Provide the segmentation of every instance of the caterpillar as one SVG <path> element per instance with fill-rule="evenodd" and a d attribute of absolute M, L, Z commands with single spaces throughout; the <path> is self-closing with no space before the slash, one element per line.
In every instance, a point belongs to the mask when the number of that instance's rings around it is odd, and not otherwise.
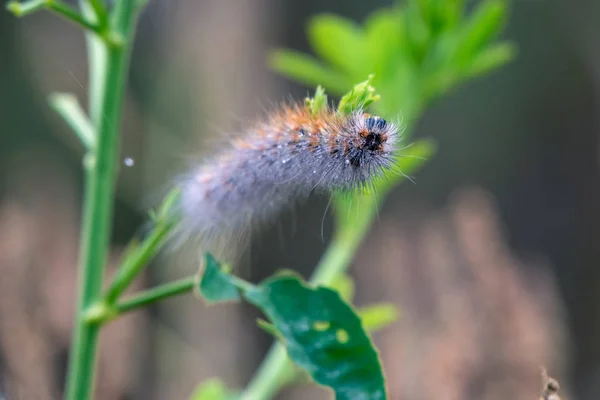
<path fill-rule="evenodd" d="M 231 141 L 230 145 L 191 169 L 179 179 L 180 198 L 179 211 L 181 222 L 179 232 L 182 237 L 198 239 L 203 251 L 209 251 L 220 258 L 231 252 L 234 243 L 245 237 L 254 228 L 268 221 L 296 200 L 306 198 L 313 192 L 342 192 L 366 187 L 386 170 L 392 167 L 399 133 L 398 126 L 380 117 L 358 110 L 346 115 L 328 107 L 318 113 L 312 113 L 307 105 L 296 104 L 284 107 Z"/>

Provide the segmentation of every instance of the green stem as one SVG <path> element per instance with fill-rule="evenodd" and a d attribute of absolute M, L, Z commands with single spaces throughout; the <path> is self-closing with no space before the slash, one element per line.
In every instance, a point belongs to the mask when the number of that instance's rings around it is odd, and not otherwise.
<path fill-rule="evenodd" d="M 55 93 L 50 96 L 49 101 L 52 108 L 63 118 L 76 134 L 86 149 L 91 150 L 95 146 L 96 136 L 94 129 L 84 112 L 81 108 L 77 99 L 73 94 L 67 93 Z"/>
<path fill-rule="evenodd" d="M 111 28 L 114 34 L 126 38 L 120 46 L 103 43 L 106 56 L 102 65 L 94 65 L 92 72 L 105 75 L 104 86 L 93 88 L 99 92 L 89 93 L 96 108 L 91 110 L 94 117 L 95 130 L 98 135 L 96 148 L 87 155 L 84 162 L 86 173 L 86 190 L 84 199 L 82 236 L 80 256 L 79 289 L 74 331 L 67 379 L 66 398 L 70 400 L 88 400 L 93 390 L 97 348 L 100 324 L 88 321 L 85 317 L 85 310 L 100 299 L 102 284 L 111 228 L 118 149 L 118 135 L 133 35 L 135 28 L 136 16 L 134 2 L 125 0 L 116 3 Z"/>
<path fill-rule="evenodd" d="M 273 398 L 279 392 L 281 388 L 292 382 L 295 376 L 294 368 L 287 355 L 285 347 L 280 343 L 276 343 L 272 346 L 252 380 L 239 398 L 239 400 L 265 400 Z"/>
<path fill-rule="evenodd" d="M 89 0 L 89 4 L 91 8 L 92 8 L 95 15 L 95 18 L 98 22 L 100 26 L 105 26 L 107 23 L 107 10 L 103 2 L 103 0 Z"/>
<path fill-rule="evenodd" d="M 142 292 L 125 299 L 117 303 L 116 308 L 117 313 L 120 314 L 138 309 L 138 308 L 146 306 L 167 298 L 187 293 L 193 290 L 194 287 L 198 285 L 198 276 L 193 276 L 156 287 Z"/>
<path fill-rule="evenodd" d="M 143 243 L 140 248 L 131 253 L 131 256 L 126 258 L 107 291 L 104 299 L 107 304 L 113 304 L 148 263 L 158 252 L 171 229 L 173 225 L 172 223 L 160 222 L 147 239 Z"/>

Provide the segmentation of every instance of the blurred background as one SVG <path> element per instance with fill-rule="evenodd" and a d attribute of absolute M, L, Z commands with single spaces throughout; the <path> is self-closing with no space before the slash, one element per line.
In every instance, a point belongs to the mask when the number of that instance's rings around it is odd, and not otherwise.
<path fill-rule="evenodd" d="M 505 35 L 519 46 L 518 58 L 503 69 L 462 87 L 429 108 L 416 127 L 415 136 L 436 138 L 440 151 L 416 177 L 416 184 L 405 183 L 393 193 L 380 211 L 380 217 L 352 265 L 351 273 L 357 280 L 357 305 L 391 300 L 402 310 L 399 321 L 374 336 L 385 367 L 392 399 L 536 399 L 540 393 L 542 364 L 559 380 L 568 399 L 599 399 L 600 393 L 600 185 L 598 136 L 600 132 L 600 3 L 594 0 L 515 0 Z M 0 11 L 0 388 L 9 399 L 59 399 L 62 393 L 74 305 L 82 181 L 80 164 L 84 149 L 46 103 L 48 93 L 69 90 L 85 100 L 88 84 L 84 37 L 79 30 L 44 12 L 21 20 Z M 152 0 L 142 17 L 132 62 L 120 157 L 135 160 L 120 169 L 111 258 L 115 265 L 126 242 L 140 231 L 148 207 L 156 203 L 172 178 L 225 132 L 237 132 L 282 99 L 303 99 L 312 88 L 302 87 L 270 71 L 264 62 L 270 49 L 284 46 L 309 52 L 304 29 L 308 17 L 327 11 L 357 20 L 391 1 L 329 0 L 283 1 L 269 0 Z M 240 304 L 207 308 L 191 296 L 167 301 L 152 309 L 123 317 L 103 331 L 97 392 L 99 399 L 186 399 L 200 381 L 219 376 L 231 387 L 244 387 L 270 345 L 270 337 L 255 327 L 256 311 Z M 293 268 L 308 276 L 325 248 L 332 229 L 330 215 L 325 218 L 323 241 L 320 227 L 328 199 L 315 197 L 280 218 L 277 223 L 254 237 L 240 272 L 255 282 L 282 267 Z M 195 266 L 169 253 L 154 261 L 137 288 L 189 274 Z M 327 398 L 327 392 L 317 388 L 288 388 L 281 399 Z"/>

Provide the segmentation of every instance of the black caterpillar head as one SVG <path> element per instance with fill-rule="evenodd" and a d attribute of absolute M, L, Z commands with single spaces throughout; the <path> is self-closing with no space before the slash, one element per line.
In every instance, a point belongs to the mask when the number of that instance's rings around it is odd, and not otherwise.
<path fill-rule="evenodd" d="M 350 149 L 347 160 L 352 167 L 358 168 L 383 154 L 386 154 L 392 151 L 394 139 L 398 129 L 381 117 L 362 114 L 359 119 L 354 121 L 354 127 L 356 130 L 357 138 L 352 149 Z"/>

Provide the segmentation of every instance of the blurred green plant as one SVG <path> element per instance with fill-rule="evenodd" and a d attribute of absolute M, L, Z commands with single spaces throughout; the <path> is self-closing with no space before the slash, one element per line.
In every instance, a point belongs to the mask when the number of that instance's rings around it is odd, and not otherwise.
<path fill-rule="evenodd" d="M 396 320 L 398 312 L 392 304 L 377 304 L 355 311 L 351 305 L 355 283 L 345 272 L 374 219 L 377 208 L 392 189 L 422 166 L 435 152 L 434 141 L 421 139 L 399 150 L 398 162 L 387 175 L 373 183 L 372 190 L 346 194 L 333 194 L 336 228 L 332 241 L 308 283 L 290 273 L 279 273 L 256 286 L 232 275 L 228 269 L 207 254 L 203 273 L 122 298 L 124 292 L 161 248 L 174 227 L 171 210 L 178 198 L 177 190 L 172 191 L 157 210 L 149 214 L 154 228 L 142 242 L 132 241 L 114 278 L 106 290 L 102 290 L 114 198 L 118 138 L 125 84 L 137 18 L 147 0 L 118 0 L 109 8 L 102 0 L 80 0 L 80 11 L 58 0 L 9 1 L 6 8 L 19 17 L 44 9 L 51 11 L 84 28 L 87 36 L 90 73 L 89 105 L 90 117 L 86 116 L 73 94 L 55 94 L 50 97 L 51 105 L 73 129 L 87 151 L 83 164 L 86 171 L 78 302 L 65 396 L 70 400 L 88 400 L 93 390 L 99 331 L 106 323 L 122 314 L 173 296 L 197 291 L 207 303 L 246 300 L 263 311 L 268 321 L 260 320 L 258 325 L 278 340 L 246 389 L 240 392 L 229 389 L 216 378 L 201 384 L 192 396 L 193 400 L 269 400 L 287 385 L 313 380 L 332 389 L 338 399 L 366 398 L 385 399 L 387 395 L 380 361 L 367 333 L 383 328 Z M 314 96 L 305 101 L 312 113 L 319 113 L 328 103 L 325 90 L 341 97 L 338 107 L 340 113 L 349 113 L 358 108 L 370 107 L 387 118 L 403 115 L 404 138 L 408 138 L 415 120 L 427 105 L 461 83 L 497 68 L 511 59 L 516 51 L 510 43 L 494 41 L 504 25 L 507 5 L 503 0 L 484 0 L 467 16 L 464 0 L 409 0 L 404 4 L 376 11 L 361 25 L 334 15 L 320 15 L 310 22 L 308 32 L 311 45 L 321 60 L 289 50 L 275 51 L 269 61 L 275 69 L 302 82 L 318 86 Z M 351 205 L 361 203 L 360 212 L 349 213 Z"/>

